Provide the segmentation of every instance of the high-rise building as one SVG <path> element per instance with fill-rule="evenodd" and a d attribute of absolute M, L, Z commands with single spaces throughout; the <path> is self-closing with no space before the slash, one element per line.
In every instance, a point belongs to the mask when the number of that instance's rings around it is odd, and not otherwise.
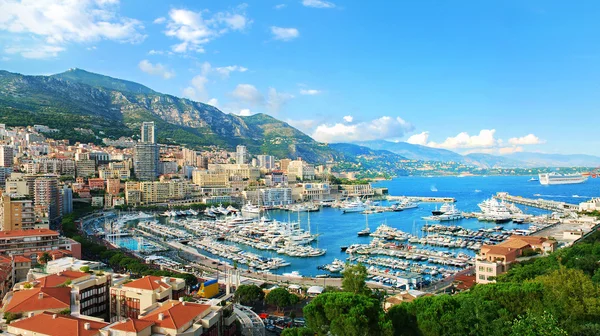
<path fill-rule="evenodd" d="M 87 159 L 83 159 L 76 162 L 76 176 L 79 177 L 87 177 L 94 176 L 96 172 L 96 161 L 94 160 Z"/>
<path fill-rule="evenodd" d="M 247 163 L 248 155 L 246 146 L 240 145 L 239 144 L 236 148 L 236 163 L 239 164 L 245 164 Z"/>
<path fill-rule="evenodd" d="M 0 223 L 2 231 L 6 231 L 36 228 L 35 223 L 35 217 L 33 204 L 32 200 L 26 199 L 22 196 L 18 197 L 14 195 L 9 195 L 5 194 L 1 196 L 0 213 Z"/>
<path fill-rule="evenodd" d="M 141 141 L 139 142 L 154 144 L 155 142 L 155 126 L 154 122 L 143 122 L 141 128 Z"/>
<path fill-rule="evenodd" d="M 42 176 L 44 177 L 39 177 L 35 180 L 34 189 L 34 196 L 35 208 L 38 216 L 47 218 L 50 224 L 56 223 L 60 219 L 62 210 L 61 207 L 61 197 L 57 178 L 52 176 Z"/>
<path fill-rule="evenodd" d="M 0 167 L 12 167 L 13 165 L 13 148 L 9 146 L 3 145 L 4 146 L 0 146 Z"/>
<path fill-rule="evenodd" d="M 257 157 L 258 163 L 258 167 L 267 169 L 271 170 L 275 168 L 275 164 L 274 157 L 270 155 L 258 155 Z"/>
<path fill-rule="evenodd" d="M 73 194 L 72 189 L 65 185 L 60 191 L 61 195 L 62 203 L 61 201 L 62 215 L 64 215 L 69 214 L 73 212 Z"/>
<path fill-rule="evenodd" d="M 154 180 L 158 176 L 159 160 L 159 148 L 157 144 L 151 143 L 139 143 L 135 145 L 134 158 L 134 172 L 136 177 L 140 180 Z"/>

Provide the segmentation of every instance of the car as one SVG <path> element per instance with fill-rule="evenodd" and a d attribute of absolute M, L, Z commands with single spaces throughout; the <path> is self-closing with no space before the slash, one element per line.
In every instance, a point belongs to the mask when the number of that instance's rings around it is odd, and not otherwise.
<path fill-rule="evenodd" d="M 260 313 L 258 316 L 262 319 L 264 320 L 268 318 L 269 316 L 269 314 L 265 313 Z"/>

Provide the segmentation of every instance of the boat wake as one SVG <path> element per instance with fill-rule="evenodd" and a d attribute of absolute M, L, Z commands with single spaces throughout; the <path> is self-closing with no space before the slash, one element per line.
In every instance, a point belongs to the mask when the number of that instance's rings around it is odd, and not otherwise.
<path fill-rule="evenodd" d="M 432 185 L 430 188 L 431 191 L 433 192 L 437 192 L 438 190 L 435 185 Z"/>

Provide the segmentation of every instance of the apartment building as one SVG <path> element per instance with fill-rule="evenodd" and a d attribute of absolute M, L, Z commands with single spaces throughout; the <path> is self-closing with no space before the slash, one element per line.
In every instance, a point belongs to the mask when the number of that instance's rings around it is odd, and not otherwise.
<path fill-rule="evenodd" d="M 255 180 L 260 177 L 260 169 L 251 166 L 247 164 L 208 164 L 208 170 L 218 173 L 224 173 L 230 177 L 239 177 L 244 179 Z"/>
<path fill-rule="evenodd" d="M 495 277 L 507 272 L 510 267 L 518 258 L 522 256 L 525 251 L 536 251 L 543 254 L 551 253 L 557 248 L 557 241 L 543 237 L 535 236 L 511 236 L 508 240 L 496 245 L 483 245 L 479 253 L 476 258 L 476 282 L 482 284 L 495 282 Z"/>
<path fill-rule="evenodd" d="M 3 146 L 0 146 L 0 167 L 12 167 L 13 165 L 13 159 L 14 157 L 13 152 L 13 148 L 9 146 L 5 145 L 1 145 Z"/>
<path fill-rule="evenodd" d="M 315 177 L 315 172 L 314 165 L 308 163 L 304 161 L 300 159 L 289 162 L 287 168 L 287 172 L 288 176 L 292 181 L 299 180 L 313 180 Z"/>
<path fill-rule="evenodd" d="M 58 185 L 58 178 L 53 176 L 43 176 L 35 179 L 34 186 L 34 203 L 37 216 L 46 218 L 50 224 L 54 224 L 60 219 L 62 212 L 60 191 Z"/>
<path fill-rule="evenodd" d="M 106 327 L 108 323 L 85 317 L 78 317 L 50 312 L 44 312 L 36 315 L 28 316 L 27 318 L 12 322 L 7 328 L 8 333 L 12 335 L 46 335 L 50 336 L 61 335 L 83 335 L 88 336 L 111 335 L 109 334 L 102 334 L 101 330 Z"/>
<path fill-rule="evenodd" d="M 270 206 L 277 206 L 288 205 L 293 203 L 292 194 L 292 188 L 281 187 L 283 188 L 266 188 L 258 190 L 259 203 L 260 205 L 269 207 Z"/>
<path fill-rule="evenodd" d="M 141 203 L 141 196 L 140 183 L 138 182 L 126 182 L 125 185 L 125 199 L 127 204 L 136 205 Z"/>
<path fill-rule="evenodd" d="M 110 321 L 112 322 L 120 320 L 124 318 L 138 318 L 142 311 L 146 310 L 156 303 L 179 298 L 185 296 L 185 280 L 176 278 L 152 276 L 147 276 L 125 284 L 110 287 Z"/>
<path fill-rule="evenodd" d="M 304 183 L 299 186 L 299 193 L 301 196 L 301 200 L 305 201 L 316 200 L 325 200 L 331 198 L 331 188 L 329 183 Z"/>
<path fill-rule="evenodd" d="M 114 195 L 118 195 L 120 192 L 121 187 L 121 183 L 120 179 L 116 178 L 108 178 L 110 179 L 106 179 L 106 189 L 107 193 Z"/>
<path fill-rule="evenodd" d="M 143 180 L 147 180 L 151 181 L 156 179 L 158 175 L 159 163 L 159 146 L 154 143 L 139 143 L 135 145 L 134 156 L 134 169 L 135 175 L 138 179 Z"/>
<path fill-rule="evenodd" d="M 22 196 L 4 194 L 0 198 L 0 223 L 2 231 L 7 231 L 24 229 L 43 228 L 42 225 L 36 225 L 36 221 L 33 203 L 32 199 L 27 199 Z"/>
<path fill-rule="evenodd" d="M 12 173 L 6 180 L 6 188 L 5 193 L 12 195 L 15 194 L 26 196 L 34 196 L 34 187 L 36 176 L 32 175 L 27 175 L 19 173 Z"/>
<path fill-rule="evenodd" d="M 9 254 L 22 255 L 32 253 L 48 252 L 60 250 L 68 250 L 77 258 L 81 258 L 81 245 L 77 242 L 68 238 L 62 237 L 55 231 L 47 229 L 32 229 L 28 230 L 0 231 L 0 254 L 11 255 Z"/>
<path fill-rule="evenodd" d="M 229 175 L 223 172 L 217 172 L 206 170 L 194 170 L 192 174 L 192 180 L 194 184 L 202 188 L 225 188 L 229 186 Z"/>
<path fill-rule="evenodd" d="M 92 177 L 95 175 L 96 171 L 96 162 L 95 160 L 87 159 L 84 159 L 76 161 L 76 176 L 79 177 Z"/>
<path fill-rule="evenodd" d="M 125 180 L 130 178 L 131 176 L 130 169 L 117 169 L 103 168 L 98 170 L 99 174 L 99 178 L 105 179 L 116 179 Z"/>

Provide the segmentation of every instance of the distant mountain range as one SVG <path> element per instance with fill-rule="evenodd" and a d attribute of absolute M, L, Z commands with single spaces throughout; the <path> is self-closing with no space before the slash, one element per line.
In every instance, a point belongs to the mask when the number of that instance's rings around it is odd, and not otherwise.
<path fill-rule="evenodd" d="M 381 140 L 357 142 L 356 144 L 378 150 L 386 150 L 414 160 L 437 161 L 449 162 L 449 161 L 476 166 L 484 168 L 517 168 L 540 167 L 571 167 L 576 166 L 595 167 L 600 166 L 600 157 L 590 155 L 578 154 L 565 155 L 563 154 L 550 154 L 527 152 L 521 152 L 505 155 L 495 155 L 480 153 L 475 153 L 463 155 L 447 150 L 412 144 L 404 142 L 393 142 Z"/>

